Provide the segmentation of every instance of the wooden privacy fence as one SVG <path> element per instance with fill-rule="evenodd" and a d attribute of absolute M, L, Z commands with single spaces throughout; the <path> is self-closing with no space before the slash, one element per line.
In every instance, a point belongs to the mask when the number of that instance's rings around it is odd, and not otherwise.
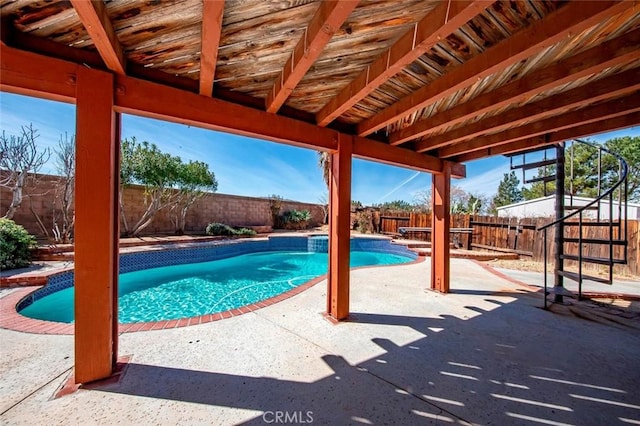
<path fill-rule="evenodd" d="M 541 226 L 550 222 L 552 218 L 508 218 L 491 216 L 451 215 L 451 227 L 466 228 L 473 228 L 472 235 L 451 236 L 451 242 L 455 241 L 463 248 L 512 252 L 530 258 L 535 261 L 543 261 L 543 233 L 535 230 Z M 431 227 L 431 213 L 382 212 L 380 216 L 380 232 L 389 235 L 400 236 L 399 227 Z M 628 263 L 624 265 L 615 265 L 615 272 L 633 275 L 640 275 L 640 251 L 639 220 L 628 220 Z M 608 246 L 600 245 L 586 244 L 582 254 L 592 257 L 609 257 Z M 609 228 L 583 226 L 583 238 L 608 238 Z M 553 227 L 547 231 L 547 250 L 551 256 L 554 252 L 554 241 L 555 231 Z M 410 239 L 428 240 L 429 236 L 426 232 L 407 233 Z M 578 226 L 564 228 L 566 237 L 578 237 L 579 231 Z M 578 243 L 564 245 L 566 254 L 578 254 Z M 623 255 L 624 247 L 614 246 L 614 257 L 620 259 Z M 593 270 L 601 267 L 600 265 L 586 264 L 583 268 Z M 566 266 L 571 267 L 577 264 L 573 261 L 565 261 Z"/>

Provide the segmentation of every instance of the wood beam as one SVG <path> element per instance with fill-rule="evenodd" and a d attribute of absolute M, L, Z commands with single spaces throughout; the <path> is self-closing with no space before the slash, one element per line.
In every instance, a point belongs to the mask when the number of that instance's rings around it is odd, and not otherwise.
<path fill-rule="evenodd" d="M 80 67 L 77 72 L 76 143 L 75 220 L 74 236 L 75 244 L 75 273 L 74 277 L 75 307 L 75 383 L 85 383 L 109 377 L 112 373 L 117 355 L 117 290 L 119 222 L 117 196 L 119 173 L 119 138 L 113 104 L 114 77 L 111 73 Z"/>
<path fill-rule="evenodd" d="M 199 95 L 212 96 L 214 82 L 215 70 L 217 62 L 218 50 L 221 34 L 225 1 L 221 0 L 214 1 L 208 0 L 202 0 L 203 5 L 201 35 L 200 73 L 199 78 Z"/>
<path fill-rule="evenodd" d="M 640 42 L 640 28 L 565 59 L 498 88 L 493 91 L 482 94 L 467 102 L 451 108 L 419 122 L 408 128 L 399 132 L 401 136 L 396 140 L 405 140 L 409 133 L 415 137 L 423 136 L 464 122 L 476 116 L 487 112 L 505 107 L 511 104 L 524 102 L 533 96 L 561 86 L 584 77 L 594 75 L 610 67 L 627 64 L 640 58 L 640 49 L 635 48 Z"/>
<path fill-rule="evenodd" d="M 419 171 L 431 173 L 441 173 L 444 168 L 443 161 L 435 157 L 417 153 L 411 150 L 399 147 L 394 147 L 384 143 L 363 138 L 358 137 L 354 137 L 353 155 L 358 158 L 370 160 L 390 165 L 407 168 Z M 463 178 L 466 176 L 466 170 L 463 165 L 455 164 L 452 169 L 454 177 Z"/>
<path fill-rule="evenodd" d="M 329 261 L 327 299 L 327 313 L 332 319 L 337 321 L 346 319 L 349 314 L 349 289 L 350 267 L 350 236 L 351 222 L 350 215 L 353 136 L 342 135 L 339 139 L 337 152 L 333 153 L 331 157 L 329 235 Z"/>
<path fill-rule="evenodd" d="M 374 62 L 365 69 L 335 97 L 317 113 L 316 120 L 320 126 L 326 126 L 397 73 L 428 51 L 439 42 L 446 38 L 459 28 L 491 6 L 493 2 L 484 0 L 471 1 L 440 2 L 431 12 L 378 57 Z"/>
<path fill-rule="evenodd" d="M 366 120 L 358 125 L 358 135 L 364 136 L 374 132 L 402 118 L 458 91 L 473 84 L 479 80 L 500 71 L 541 51 L 573 34 L 579 33 L 634 6 L 633 2 L 605 1 L 571 1 L 558 10 L 492 47 L 442 76 L 421 89 L 411 94 Z M 407 140 L 403 132 L 403 138 L 397 138 L 395 144 L 417 137 L 412 135 Z"/>
<path fill-rule="evenodd" d="M 254 109 L 157 84 L 128 77 L 117 77 L 116 111 L 127 113 L 220 131 L 225 131 L 247 136 L 308 148 L 333 151 L 337 149 L 337 141 L 339 132 L 285 117 L 278 116 Z"/>
<path fill-rule="evenodd" d="M 487 133 L 501 131 L 516 125 L 520 125 L 572 109 L 578 108 L 626 95 L 640 89 L 640 68 L 630 70 L 603 79 L 549 97 L 541 100 L 456 129 L 427 139 L 416 143 L 415 150 L 421 152 L 448 146 L 458 142 L 477 137 Z"/>
<path fill-rule="evenodd" d="M 127 76 L 116 76 L 115 108 L 119 112 L 123 112 L 216 130 L 229 132 L 318 150 L 335 151 L 340 132 L 308 123 L 217 99 L 204 97 L 186 90 L 141 80 Z M 76 75 L 79 65 L 61 60 L 0 45 L 1 64 L 0 85 L 3 90 L 55 100 L 74 101 Z M 354 154 L 362 158 L 428 172 L 442 172 L 442 163 L 439 159 L 404 148 L 392 146 L 363 138 L 355 138 Z M 457 177 L 464 177 L 465 171 L 463 165 L 455 165 L 453 174 Z"/>
<path fill-rule="evenodd" d="M 76 76 L 79 66 L 74 63 L 58 60 L 12 48 L 5 45 L 0 45 L 0 90 L 12 93 L 71 103 L 75 102 L 76 90 Z"/>
<path fill-rule="evenodd" d="M 276 113 L 288 98 L 309 69 L 321 54 L 324 48 L 358 4 L 360 0 L 323 0 L 302 37 L 294 48 L 293 52 L 280 72 L 266 98 L 265 103 L 266 110 L 271 113 Z"/>
<path fill-rule="evenodd" d="M 105 5 L 102 0 L 70 0 L 82 23 L 93 42 L 100 55 L 109 69 L 117 73 L 122 75 L 126 74 L 126 62 L 124 53 L 107 13 Z"/>
<path fill-rule="evenodd" d="M 448 293 L 450 288 L 450 248 L 449 244 L 450 230 L 450 204 L 451 180 L 450 167 L 446 164 L 443 173 L 433 174 L 432 181 L 432 221 L 431 244 L 431 289 L 439 292 Z"/>
<path fill-rule="evenodd" d="M 438 152 L 440 158 L 452 158 L 470 152 L 505 144 L 518 140 L 532 137 L 573 127 L 580 125 L 587 124 L 628 114 L 632 112 L 640 111 L 640 94 L 636 92 L 629 96 L 586 107 L 581 109 L 527 124 L 501 132 L 441 148 Z"/>
<path fill-rule="evenodd" d="M 456 157 L 455 160 L 461 162 L 466 162 L 498 155 L 505 155 L 527 150 L 572 139 L 591 136 L 596 134 L 613 131 L 630 127 L 640 125 L 640 112 L 635 112 L 621 116 L 587 124 L 580 125 L 544 135 L 521 140 L 498 146 L 472 152 Z"/>

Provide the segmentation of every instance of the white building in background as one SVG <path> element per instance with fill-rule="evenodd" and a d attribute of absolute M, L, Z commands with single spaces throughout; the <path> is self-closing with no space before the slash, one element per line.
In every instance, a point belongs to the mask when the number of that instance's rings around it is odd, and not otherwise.
<path fill-rule="evenodd" d="M 517 218 L 540 217 L 551 217 L 555 216 L 555 195 L 520 202 L 497 208 L 499 217 L 513 217 Z M 600 219 L 609 219 L 610 213 L 610 208 L 609 201 L 602 200 L 594 205 L 599 207 L 593 210 L 588 210 L 583 213 L 583 218 L 595 219 L 598 214 L 598 208 L 600 213 Z M 583 206 L 593 201 L 593 198 L 581 197 L 576 196 L 572 197 L 565 195 L 565 206 Z M 640 204 L 628 202 L 627 205 L 627 218 L 633 220 L 640 220 Z M 620 215 L 618 201 L 613 200 L 613 213 L 612 218 L 617 219 Z M 621 217 L 625 216 L 623 203 Z M 565 214 L 575 211 L 567 209 Z"/>

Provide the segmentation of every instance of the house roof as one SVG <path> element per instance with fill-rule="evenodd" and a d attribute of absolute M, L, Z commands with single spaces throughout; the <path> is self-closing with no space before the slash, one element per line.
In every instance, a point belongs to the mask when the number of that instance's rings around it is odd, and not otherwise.
<path fill-rule="evenodd" d="M 640 124 L 640 5 L 631 1 L 429 1 L 407 0 L 318 1 L 300 0 L 155 1 L 117 0 L 100 2 L 1 0 L 3 46 L 45 55 L 172 87 L 271 114 L 361 137 L 363 143 L 384 143 L 440 159 L 463 162 Z"/>

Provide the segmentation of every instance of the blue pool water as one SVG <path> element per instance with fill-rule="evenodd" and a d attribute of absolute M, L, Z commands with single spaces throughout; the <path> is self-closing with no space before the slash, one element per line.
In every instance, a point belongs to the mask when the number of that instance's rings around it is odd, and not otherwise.
<path fill-rule="evenodd" d="M 119 323 L 145 322 L 184 318 L 225 311 L 267 299 L 287 291 L 327 272 L 328 254 L 311 252 L 257 252 L 214 261 L 161 267 L 119 274 Z M 21 314 L 33 318 L 61 322 L 73 322 L 73 310 L 74 288 L 70 287 L 42 297 L 21 310 Z M 414 259 L 401 255 L 381 252 L 351 251 L 351 267 L 407 263 Z"/>

